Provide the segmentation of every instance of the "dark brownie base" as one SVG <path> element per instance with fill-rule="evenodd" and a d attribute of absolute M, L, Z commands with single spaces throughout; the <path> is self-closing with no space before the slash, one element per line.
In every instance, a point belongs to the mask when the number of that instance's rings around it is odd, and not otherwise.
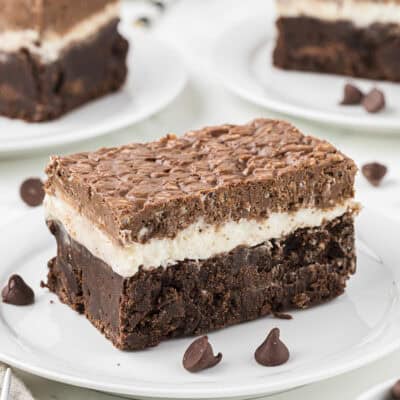
<path fill-rule="evenodd" d="M 24 119 L 29 122 L 38 122 L 54 119 L 79 106 L 89 101 L 118 90 L 123 84 L 127 76 L 126 57 L 129 43 L 117 32 L 118 19 L 103 28 L 89 41 L 74 45 L 64 51 L 57 61 L 45 64 L 27 50 L 23 49 L 16 53 L 0 54 L 0 114 L 8 117 Z"/>
<path fill-rule="evenodd" d="M 49 222 L 50 229 L 57 239 L 58 247 L 57 257 L 49 261 L 48 288 L 57 294 L 62 301 L 87 317 L 116 347 L 126 350 L 137 350 L 156 345 L 164 339 L 189 335 L 197 335 L 261 317 L 272 313 L 295 308 L 303 309 L 339 296 L 344 292 L 347 279 L 355 272 L 356 260 L 354 242 L 353 215 L 347 214 L 318 228 L 300 229 L 283 239 L 270 241 L 255 247 L 239 247 L 232 251 L 203 261 L 185 260 L 165 269 L 160 267 L 152 270 L 141 270 L 132 277 L 125 279 L 113 272 L 109 266 L 91 254 L 87 249 L 70 238 L 61 225 L 55 221 Z"/>
<path fill-rule="evenodd" d="M 387 24 L 374 24 L 367 28 L 359 28 L 348 21 L 329 22 L 307 17 L 300 17 L 296 18 L 279 18 L 277 24 L 279 35 L 273 57 L 274 65 L 284 69 L 339 74 L 362 78 L 395 81 L 400 81 L 400 32 L 397 25 Z"/>

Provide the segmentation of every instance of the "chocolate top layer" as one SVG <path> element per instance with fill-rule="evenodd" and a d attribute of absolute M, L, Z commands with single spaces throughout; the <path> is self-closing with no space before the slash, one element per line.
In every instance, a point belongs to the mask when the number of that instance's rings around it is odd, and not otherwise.
<path fill-rule="evenodd" d="M 108 4 L 115 3 L 119 0 L 0 0 L 0 31 L 11 30 L 21 30 L 30 29 L 38 32 L 40 37 L 48 31 L 62 34 L 68 31 L 75 25 L 91 15 L 101 10 Z"/>
<path fill-rule="evenodd" d="M 46 171 L 49 179 L 46 185 L 47 193 L 60 195 L 113 237 L 124 243 L 132 241 L 145 241 L 152 237 L 173 237 L 179 231 L 202 217 L 209 223 L 215 224 L 242 218 L 265 218 L 272 211 L 291 211 L 307 206 L 326 208 L 353 196 L 353 185 L 356 168 L 353 162 L 328 143 L 310 136 L 304 136 L 293 126 L 283 121 L 264 119 L 259 119 L 242 126 L 226 125 L 190 132 L 179 138 L 174 135 L 168 135 L 158 141 L 141 144 L 130 144 L 116 148 L 104 148 L 92 153 L 83 153 L 62 157 L 52 157 Z"/>
<path fill-rule="evenodd" d="M 10 29 L 11 30 L 16 30 L 29 29 L 38 30 L 39 26 L 39 16 L 41 8 L 41 0 L 0 0 L 0 32 Z"/>
<path fill-rule="evenodd" d="M 43 7 L 42 30 L 50 30 L 62 34 L 68 31 L 76 24 L 95 13 L 100 11 L 109 4 L 118 3 L 120 0 L 43 0 Z"/>

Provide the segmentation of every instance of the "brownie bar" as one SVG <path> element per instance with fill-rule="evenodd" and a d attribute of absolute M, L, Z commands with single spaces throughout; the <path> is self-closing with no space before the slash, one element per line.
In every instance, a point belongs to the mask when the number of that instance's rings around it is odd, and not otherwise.
<path fill-rule="evenodd" d="M 174 265 L 147 270 L 142 269 L 131 278 L 124 278 L 117 274 L 107 265 L 70 237 L 58 221 L 49 221 L 49 227 L 57 239 L 58 247 L 57 257 L 49 262 L 48 286 L 63 302 L 84 315 L 121 350 L 137 350 L 156 345 L 163 339 L 200 334 L 250 320 L 276 312 L 297 308 L 303 309 L 336 297 L 343 293 L 348 277 L 355 272 L 356 260 L 354 245 L 353 215 L 346 214 L 316 228 L 299 229 L 287 236 L 252 247 L 239 247 L 227 253 L 217 255 L 206 260 L 185 260 Z"/>
<path fill-rule="evenodd" d="M 346 21 L 329 22 L 307 17 L 297 17 L 295 18 L 280 18 L 277 22 L 279 36 L 273 58 L 275 66 L 285 69 L 339 74 L 370 79 L 388 80 L 396 82 L 400 81 L 400 34 L 398 25 L 392 24 L 381 24 L 377 23 L 365 28 L 356 27 L 352 22 Z"/>
<path fill-rule="evenodd" d="M 179 138 L 171 134 L 155 142 L 131 145 L 62 157 L 53 157 L 47 169 L 46 197 L 44 201 L 46 219 L 58 245 L 57 257 L 49 263 L 48 287 L 64 302 L 85 315 L 120 349 L 139 349 L 155 345 L 166 338 L 203 333 L 293 307 L 304 308 L 335 297 L 342 293 L 348 278 L 355 270 L 353 218 L 359 207 L 353 200 L 355 167 L 353 162 L 328 143 L 302 134 L 287 122 L 260 119 L 241 126 L 226 125 L 190 132 Z"/>
<path fill-rule="evenodd" d="M 37 55 L 33 54 L 26 48 L 13 53 L 1 54 L 0 71 L 0 114 L 12 118 L 19 118 L 33 122 L 50 120 L 56 118 L 88 101 L 118 90 L 123 84 L 126 78 L 127 70 L 125 62 L 128 47 L 128 43 L 117 31 L 118 20 L 114 20 L 104 27 L 90 40 L 71 46 L 63 51 L 62 55 L 55 61 L 50 63 L 44 62 Z"/>
<path fill-rule="evenodd" d="M 354 162 L 325 141 L 301 134 L 295 127 L 283 121 L 260 119 L 241 126 L 226 125 L 190 132 L 179 138 L 171 134 L 156 142 L 124 145 L 118 148 L 104 149 L 91 153 L 83 153 L 61 157 L 53 157 L 47 168 L 48 180 L 46 187 L 47 194 L 64 200 L 75 208 L 116 242 L 124 245 L 136 242 L 144 243 L 154 238 L 173 238 L 181 231 L 202 218 L 208 224 L 219 225 L 229 220 L 238 221 L 242 219 L 264 220 L 272 212 L 292 212 L 305 207 L 328 209 L 353 197 L 354 193 L 353 187 L 356 168 Z"/>

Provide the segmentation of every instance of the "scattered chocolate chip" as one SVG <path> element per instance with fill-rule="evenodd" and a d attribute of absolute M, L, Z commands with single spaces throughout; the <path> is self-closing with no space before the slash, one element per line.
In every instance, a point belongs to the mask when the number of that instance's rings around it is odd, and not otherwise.
<path fill-rule="evenodd" d="M 52 300 L 50 300 L 50 304 L 54 304 L 54 301 Z"/>
<path fill-rule="evenodd" d="M 164 11 L 166 7 L 165 3 L 163 1 L 151 0 L 151 3 L 161 11 Z"/>
<path fill-rule="evenodd" d="M 293 319 L 292 315 L 286 313 L 276 312 L 273 314 L 275 318 L 286 320 L 290 320 Z"/>
<path fill-rule="evenodd" d="M 369 92 L 364 98 L 362 102 L 362 104 L 368 113 L 376 113 L 382 110 L 385 106 L 385 97 L 383 93 L 383 92 L 378 89 L 375 88 Z"/>
<path fill-rule="evenodd" d="M 400 400 L 400 380 L 396 382 L 391 389 L 391 395 L 393 400 Z"/>
<path fill-rule="evenodd" d="M 20 305 L 20 306 L 33 304 L 34 300 L 34 292 L 25 282 L 19 275 L 12 275 L 9 279 L 7 286 L 3 288 L 2 292 L 2 296 L 3 302 L 15 305 Z"/>
<path fill-rule="evenodd" d="M 361 90 L 357 87 L 349 83 L 347 83 L 344 88 L 343 100 L 342 100 L 340 104 L 343 105 L 356 105 L 361 104 L 362 101 L 364 97 L 364 95 Z"/>
<path fill-rule="evenodd" d="M 208 368 L 212 367 L 219 363 L 222 359 L 222 354 L 218 353 L 215 357 L 214 355 L 212 347 L 209 343 L 207 335 L 197 339 L 189 346 L 184 355 L 183 360 L 183 365 L 185 369 L 191 372 L 197 372 L 202 370 Z"/>
<path fill-rule="evenodd" d="M 35 207 L 41 205 L 45 196 L 45 192 L 43 186 L 43 182 L 38 178 L 29 178 L 23 182 L 20 188 L 20 196 L 25 203 L 31 207 Z"/>
<path fill-rule="evenodd" d="M 151 24 L 151 19 L 145 16 L 141 16 L 143 17 L 139 17 L 134 21 L 134 25 L 140 27 L 149 27 Z"/>
<path fill-rule="evenodd" d="M 265 340 L 257 349 L 255 353 L 255 358 L 258 363 L 264 366 L 278 366 L 287 362 L 289 358 L 289 351 L 285 344 L 280 340 L 280 332 L 279 328 L 273 328 Z"/>
<path fill-rule="evenodd" d="M 373 163 L 368 163 L 362 166 L 362 173 L 367 180 L 374 186 L 379 186 L 382 180 L 386 174 L 387 172 L 387 167 L 384 165 L 377 162 L 371 162 Z"/>

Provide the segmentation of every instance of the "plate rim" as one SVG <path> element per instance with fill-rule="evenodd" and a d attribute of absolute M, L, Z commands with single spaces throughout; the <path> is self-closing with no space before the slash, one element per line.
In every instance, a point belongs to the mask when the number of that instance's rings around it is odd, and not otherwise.
<path fill-rule="evenodd" d="M 44 150 L 59 146 L 65 146 L 71 144 L 80 142 L 107 135 L 136 124 L 156 114 L 167 106 L 176 99 L 186 86 L 188 79 L 188 72 L 186 64 L 181 54 L 174 46 L 167 42 L 162 40 L 150 33 L 136 31 L 128 35 L 124 32 L 130 43 L 135 43 L 133 47 L 144 46 L 153 52 L 161 48 L 170 55 L 174 60 L 175 68 L 178 72 L 176 82 L 169 92 L 165 97 L 164 101 L 157 102 L 139 114 L 132 114 L 128 112 L 124 118 L 117 119 L 110 123 L 103 125 L 99 124 L 93 127 L 85 125 L 71 135 L 69 135 L 65 132 L 57 132 L 51 135 L 44 137 L 39 136 L 34 138 L 22 139 L 18 142 L 6 143 L 0 143 L 0 157 L 14 154 L 25 153 L 30 150 L 37 151 Z M 82 105 L 95 107 L 97 102 L 100 98 L 91 103 Z M 119 95 L 119 91 L 115 93 L 110 93 L 109 96 Z M 21 121 L 11 119 L 10 122 L 19 122 Z M 40 123 L 35 123 L 35 127 L 40 126 Z M 78 110 L 72 110 L 69 114 L 73 113 Z M 0 117 L 3 119 L 8 120 L 7 117 Z M 134 61 L 130 68 L 134 67 Z M 51 122 L 56 124 L 58 120 Z M 61 138 L 58 136 L 62 134 Z"/>
<path fill-rule="evenodd" d="M 227 62 L 224 56 L 229 53 L 224 52 L 226 41 L 235 42 L 234 37 L 241 32 L 246 32 L 249 26 L 255 26 L 260 28 L 258 35 L 251 41 L 251 39 L 246 39 L 246 44 L 251 46 L 253 50 L 260 46 L 260 36 L 273 33 L 273 22 L 268 29 L 268 17 L 262 16 L 254 16 L 242 20 L 231 25 L 223 31 L 217 38 L 212 50 L 212 63 L 215 73 L 219 80 L 226 89 L 235 95 L 251 103 L 269 110 L 288 116 L 299 118 L 305 121 L 339 127 L 343 127 L 351 129 L 360 128 L 365 130 L 365 132 L 378 131 L 391 134 L 397 134 L 400 127 L 400 118 L 391 117 L 386 119 L 382 118 L 361 118 L 361 116 L 353 116 L 337 112 L 321 111 L 288 103 L 284 101 L 275 99 L 266 95 L 264 96 L 255 95 L 248 89 L 236 84 L 232 76 L 226 73 L 225 67 Z M 318 74 L 322 76 L 335 77 L 351 80 L 359 78 L 345 76 L 332 74 Z M 268 3 L 268 7 L 273 17 L 275 13 L 272 3 Z M 386 81 L 368 80 L 362 79 L 373 83 L 391 83 Z M 264 31 L 260 30 L 264 26 Z"/>
<path fill-rule="evenodd" d="M 400 348 L 400 335 L 388 343 L 379 343 L 380 349 L 370 353 L 365 352 L 358 358 L 316 372 L 312 370 L 295 379 L 291 379 L 289 386 L 284 382 L 273 385 L 270 381 L 268 388 L 262 383 L 256 383 L 252 382 L 245 385 L 241 384 L 233 387 L 228 387 L 222 383 L 220 387 L 204 388 L 199 394 L 199 387 L 203 384 L 199 382 L 193 382 L 193 388 L 183 387 L 175 384 L 170 387 L 151 387 L 151 383 L 145 382 L 136 382 L 132 385 L 98 382 L 93 381 L 93 379 L 75 376 L 70 373 L 53 371 L 51 367 L 46 368 L 39 365 L 31 365 L 15 356 L 10 356 L 0 347 L 0 361 L 26 372 L 58 382 L 84 388 L 96 390 L 117 395 L 133 396 L 143 398 L 176 399 L 218 399 L 266 396 L 298 388 L 302 386 L 314 383 L 346 373 L 367 365 L 380 359 Z M 18 226 L 18 222 L 29 218 L 37 222 L 38 216 L 43 217 L 43 210 L 40 208 L 35 210 L 29 210 L 6 224 L 0 227 L 0 241 L 7 233 L 7 229 L 12 226 Z M 393 226 L 400 226 L 399 222 L 393 220 L 370 208 L 364 208 L 363 213 L 367 213 L 370 219 L 376 216 Z"/>

